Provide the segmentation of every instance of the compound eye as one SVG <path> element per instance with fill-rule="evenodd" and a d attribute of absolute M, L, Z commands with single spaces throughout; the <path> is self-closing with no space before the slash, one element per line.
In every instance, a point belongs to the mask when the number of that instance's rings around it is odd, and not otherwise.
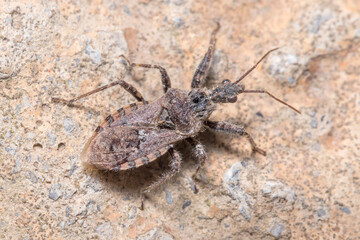
<path fill-rule="evenodd" d="M 227 84 L 231 82 L 229 79 L 226 79 L 222 81 L 222 84 Z"/>
<path fill-rule="evenodd" d="M 192 100 L 194 104 L 195 102 L 196 104 L 199 103 L 200 100 L 199 97 L 196 97 Z"/>

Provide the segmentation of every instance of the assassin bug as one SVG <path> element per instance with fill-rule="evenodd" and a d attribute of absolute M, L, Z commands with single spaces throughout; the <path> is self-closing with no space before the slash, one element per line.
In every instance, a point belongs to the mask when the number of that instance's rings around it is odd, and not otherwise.
<path fill-rule="evenodd" d="M 234 83 L 227 79 L 213 89 L 208 89 L 204 86 L 208 71 L 210 67 L 216 40 L 215 36 L 220 27 L 219 23 L 212 33 L 209 48 L 197 69 L 193 77 L 190 91 L 172 88 L 169 77 L 165 69 L 158 65 L 131 63 L 126 57 L 122 55 L 130 69 L 135 67 L 154 68 L 160 71 L 162 84 L 165 94 L 154 102 L 148 103 L 134 87 L 122 80 L 119 80 L 84 94 L 68 101 L 60 98 L 52 98 L 53 102 L 60 102 L 71 104 L 80 99 L 114 86 L 120 85 L 134 97 L 138 102 L 119 109 L 114 113 L 110 115 L 96 128 L 95 132 L 85 145 L 81 155 L 83 161 L 99 169 L 117 171 L 135 168 L 147 164 L 168 152 L 171 157 L 170 170 L 164 174 L 156 181 L 142 191 L 141 210 L 143 206 L 144 194 L 149 192 L 179 172 L 182 160 L 179 153 L 174 147 L 175 142 L 186 140 L 194 147 L 194 151 L 199 163 L 193 176 L 194 180 L 207 158 L 206 152 L 204 147 L 197 138 L 198 133 L 207 129 L 244 136 L 248 139 L 252 147 L 253 151 L 265 156 L 266 152 L 257 146 L 252 138 L 243 127 L 223 121 L 216 122 L 208 119 L 218 103 L 236 103 L 238 94 L 245 93 L 265 93 L 299 113 L 298 110 L 264 90 L 248 90 L 240 83 L 268 54 L 276 49 L 270 50 L 252 67 L 238 79 Z"/>

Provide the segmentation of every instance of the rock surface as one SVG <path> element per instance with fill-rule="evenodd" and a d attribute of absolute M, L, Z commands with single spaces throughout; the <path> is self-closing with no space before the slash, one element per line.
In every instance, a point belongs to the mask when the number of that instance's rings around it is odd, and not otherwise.
<path fill-rule="evenodd" d="M 316 1 L 192 1 L 186 0 L 142 1 L 7 1 L 0 1 L 0 239 L 274 239 L 356 239 L 360 234 L 360 164 L 359 160 L 360 104 L 360 7 L 358 0 Z M 119 56 L 124 54 L 137 63 L 158 63 L 167 69 L 174 87 L 188 89 L 195 69 L 207 49 L 210 34 L 218 20 L 221 24 L 208 86 L 213 86 L 226 78 L 234 80 L 247 70 L 267 51 L 275 47 L 282 47 L 272 54 L 249 76 L 242 81 L 248 89 L 265 89 L 301 110 L 301 115 L 263 95 L 257 94 L 240 95 L 237 104 L 219 105 L 212 118 L 244 125 L 260 147 L 267 151 L 267 156 L 252 155 L 250 145 L 244 138 L 208 132 L 199 135 L 207 149 L 209 158 L 201 172 L 198 195 L 192 192 L 193 184 L 190 179 L 196 164 L 188 145 L 180 143 L 179 147 L 184 159 L 181 173 L 152 193 L 148 194 L 144 211 L 137 210 L 141 188 L 149 184 L 168 167 L 168 156 L 134 171 L 115 173 L 92 170 L 83 167 L 79 158 L 82 148 L 98 124 L 111 112 L 135 100 L 117 86 L 77 103 L 72 107 L 51 103 L 51 97 L 71 98 L 122 77 L 131 83 L 150 101 L 163 95 L 158 71 L 137 69 L 129 76 Z"/>

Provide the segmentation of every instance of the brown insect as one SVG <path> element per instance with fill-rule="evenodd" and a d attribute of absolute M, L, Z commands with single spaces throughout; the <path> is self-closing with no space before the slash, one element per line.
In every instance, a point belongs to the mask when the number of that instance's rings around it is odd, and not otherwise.
<path fill-rule="evenodd" d="M 207 74 L 210 67 L 216 41 L 215 36 L 220 27 L 219 23 L 211 36 L 210 45 L 203 59 L 195 72 L 191 85 L 192 90 L 188 91 L 171 88 L 170 80 L 165 69 L 157 65 L 131 63 L 126 57 L 122 56 L 127 62 L 130 69 L 135 67 L 154 68 L 160 70 L 162 83 L 165 94 L 156 101 L 148 103 L 134 87 L 122 80 L 116 81 L 68 101 L 60 98 L 52 98 L 53 102 L 63 102 L 69 105 L 78 100 L 116 85 L 120 85 L 139 101 L 119 109 L 114 113 L 108 116 L 96 129 L 93 135 L 86 144 L 81 155 L 83 161 L 99 169 L 117 171 L 135 168 L 150 163 L 169 151 L 171 157 L 170 170 L 162 175 L 158 180 L 143 190 L 141 208 L 143 207 L 144 194 L 154 189 L 179 172 L 181 164 L 181 157 L 179 153 L 174 147 L 175 142 L 186 140 L 194 147 L 195 156 L 200 160 L 193 177 L 194 179 L 207 158 L 206 152 L 204 147 L 197 138 L 198 134 L 208 128 L 217 131 L 244 136 L 248 139 L 252 147 L 253 151 L 265 156 L 266 152 L 258 147 L 252 138 L 243 127 L 223 121 L 218 122 L 209 120 L 210 115 L 215 109 L 217 103 L 236 103 L 238 94 L 245 93 L 265 93 L 299 113 L 298 110 L 264 90 L 246 90 L 240 82 L 245 77 L 271 52 L 277 49 L 269 51 L 251 68 L 236 81 L 225 80 L 218 86 L 213 89 L 208 89 L 204 87 Z"/>

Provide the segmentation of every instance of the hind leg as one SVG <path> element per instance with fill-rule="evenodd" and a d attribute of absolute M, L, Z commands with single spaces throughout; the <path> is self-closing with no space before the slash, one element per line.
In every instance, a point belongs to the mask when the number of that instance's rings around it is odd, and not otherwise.
<path fill-rule="evenodd" d="M 198 189 L 196 183 L 196 179 L 198 175 L 200 169 L 204 164 L 207 159 L 207 156 L 206 151 L 204 146 L 198 139 L 194 138 L 188 138 L 187 140 L 192 147 L 193 147 L 195 156 L 199 160 L 199 164 L 198 164 L 196 169 L 195 172 L 192 177 L 194 184 L 194 192 L 197 193 L 198 191 Z"/>
<path fill-rule="evenodd" d="M 51 101 L 56 103 L 60 102 L 65 103 L 65 104 L 70 105 L 74 102 L 91 95 L 105 90 L 106 89 L 114 86 L 119 85 L 122 87 L 133 96 L 136 100 L 146 103 L 145 99 L 143 97 L 139 91 L 134 87 L 130 84 L 122 80 L 119 80 L 103 86 L 86 93 L 74 98 L 70 100 L 64 100 L 66 99 L 52 97 Z"/>
<path fill-rule="evenodd" d="M 145 198 L 145 194 L 150 192 L 171 178 L 175 175 L 180 171 L 181 163 L 181 157 L 178 151 L 170 147 L 169 151 L 171 158 L 170 164 L 169 164 L 171 169 L 163 174 L 162 175 L 159 179 L 144 189 L 141 194 L 141 204 L 139 208 L 141 210 L 143 210 L 143 207 Z"/>

